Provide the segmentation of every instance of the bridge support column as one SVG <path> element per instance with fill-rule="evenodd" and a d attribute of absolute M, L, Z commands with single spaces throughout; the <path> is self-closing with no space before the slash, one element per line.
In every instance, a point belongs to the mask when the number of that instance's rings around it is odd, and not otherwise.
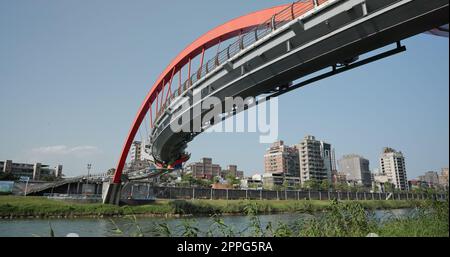
<path fill-rule="evenodd" d="M 119 203 L 121 195 L 122 185 L 113 183 L 105 182 L 103 185 L 103 191 L 102 196 L 104 205 L 105 204 L 110 204 L 119 205 Z"/>

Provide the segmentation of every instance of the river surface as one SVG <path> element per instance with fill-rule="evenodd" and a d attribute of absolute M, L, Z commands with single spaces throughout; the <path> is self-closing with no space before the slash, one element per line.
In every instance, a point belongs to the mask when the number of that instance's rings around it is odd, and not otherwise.
<path fill-rule="evenodd" d="M 129 218 L 118 218 L 110 219 L 106 218 L 90 219 L 23 219 L 0 220 L 0 237 L 31 237 L 36 236 L 45 237 L 50 236 L 50 228 L 54 230 L 54 235 L 58 237 L 65 236 L 70 233 L 75 233 L 82 237 L 132 236 L 133 234 L 141 229 L 145 236 L 157 236 L 162 234 L 157 229 L 160 224 L 167 224 L 171 231 L 184 230 L 184 226 L 191 224 L 203 231 L 208 231 L 213 223 L 213 220 L 209 217 L 181 218 L 145 217 L 137 218 L 136 222 Z M 259 219 L 263 228 L 270 222 L 276 227 L 277 222 L 282 222 L 286 224 L 292 224 L 300 219 L 307 217 L 309 214 L 290 213 L 288 214 L 258 215 Z M 246 216 L 223 216 L 224 223 L 233 228 L 234 233 L 245 231 L 251 222 L 250 218 Z M 395 210 L 379 210 L 374 213 L 376 218 L 381 221 L 391 217 L 405 217 L 412 213 L 412 209 L 397 209 Z M 122 233 L 116 233 L 117 229 L 121 229 Z M 218 229 L 211 229 L 217 233 Z"/>

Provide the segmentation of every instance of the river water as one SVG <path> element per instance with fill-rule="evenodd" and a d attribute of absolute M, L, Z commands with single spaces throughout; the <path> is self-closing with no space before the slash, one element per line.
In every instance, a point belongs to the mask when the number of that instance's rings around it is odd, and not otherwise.
<path fill-rule="evenodd" d="M 187 222 L 197 227 L 202 231 L 207 231 L 213 222 L 210 217 L 179 218 L 147 217 L 137 218 L 137 221 L 132 221 L 131 218 L 120 218 L 110 219 L 106 218 L 90 219 L 22 219 L 0 220 L 0 237 L 31 237 L 36 236 L 45 237 L 50 236 L 50 227 L 53 229 L 55 236 L 65 236 L 70 233 L 75 233 L 82 237 L 103 237 L 119 235 L 129 236 L 138 230 L 138 226 L 144 232 L 145 236 L 157 236 L 161 234 L 155 230 L 159 224 L 164 223 L 174 231 L 181 228 Z M 270 222 L 276 227 L 279 221 L 288 224 L 292 224 L 310 214 L 289 213 L 289 214 L 258 215 L 262 227 L 265 227 Z M 250 218 L 246 216 L 223 216 L 224 223 L 232 227 L 235 232 L 243 231 L 250 223 Z M 381 210 L 375 211 L 375 217 L 381 221 L 391 217 L 399 217 L 411 215 L 412 209 L 397 209 L 395 210 Z M 121 230 L 123 234 L 114 234 L 117 227 Z"/>

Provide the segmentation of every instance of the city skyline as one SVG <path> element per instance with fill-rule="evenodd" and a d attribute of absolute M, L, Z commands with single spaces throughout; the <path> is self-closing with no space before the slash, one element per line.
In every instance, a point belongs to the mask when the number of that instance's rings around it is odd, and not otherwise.
<path fill-rule="evenodd" d="M 0 77 L 1 96 L 0 115 L 3 119 L 0 129 L 0 159 L 22 162 L 41 162 L 53 165 L 64 164 L 65 175 L 72 176 L 86 173 L 86 163 L 93 163 L 93 172 L 102 172 L 115 167 L 127 131 L 137 108 L 154 79 L 172 57 L 170 52 L 180 52 L 185 45 L 215 25 L 253 10 L 280 4 L 280 1 L 246 2 L 236 11 L 234 7 L 219 15 L 208 10 L 230 7 L 223 3 L 200 2 L 191 5 L 181 1 L 169 1 L 158 4 L 157 8 L 150 3 L 137 1 L 133 6 L 111 1 L 109 12 L 98 12 L 103 6 L 92 2 L 87 9 L 85 4 L 57 3 L 51 5 L 17 2 L 0 5 L 0 15 L 6 22 L 0 23 L 5 39 L 0 46 Z M 290 145 L 297 144 L 305 134 L 312 134 L 334 145 L 337 158 L 349 153 L 359 153 L 375 165 L 383 147 L 389 146 L 402 151 L 406 157 L 408 174 L 412 179 L 429 170 L 439 170 L 449 164 L 448 80 L 448 39 L 436 38 L 423 34 L 404 41 L 408 51 L 399 55 L 314 84 L 281 97 L 279 122 L 280 138 Z M 203 134 L 189 145 L 188 151 L 192 153 L 191 161 L 199 160 L 201 156 L 209 156 L 220 164 L 235 163 L 250 175 L 256 171 L 263 172 L 263 154 L 269 145 L 258 144 L 259 134 L 244 133 L 240 134 Z M 162 19 L 170 5 L 174 14 L 181 14 L 201 6 L 214 22 L 206 24 L 198 19 L 187 19 L 181 24 L 171 20 L 164 29 L 151 25 Z M 178 26 L 190 28 L 178 35 L 167 32 Z M 154 41 L 155 35 L 169 42 Z M 72 10 L 70 15 L 60 10 Z"/>

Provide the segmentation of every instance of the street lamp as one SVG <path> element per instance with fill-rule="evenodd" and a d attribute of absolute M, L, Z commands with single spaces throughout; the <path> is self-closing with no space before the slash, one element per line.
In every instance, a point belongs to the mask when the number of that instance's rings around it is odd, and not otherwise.
<path fill-rule="evenodd" d="M 86 186 L 85 193 L 87 196 L 87 190 L 89 182 L 90 170 L 92 168 L 92 164 L 88 163 L 90 164 L 87 164 L 87 168 L 88 172 L 86 180 Z"/>
<path fill-rule="evenodd" d="M 87 164 L 88 174 L 88 176 L 89 178 L 90 170 L 92 168 L 92 164 Z"/>

